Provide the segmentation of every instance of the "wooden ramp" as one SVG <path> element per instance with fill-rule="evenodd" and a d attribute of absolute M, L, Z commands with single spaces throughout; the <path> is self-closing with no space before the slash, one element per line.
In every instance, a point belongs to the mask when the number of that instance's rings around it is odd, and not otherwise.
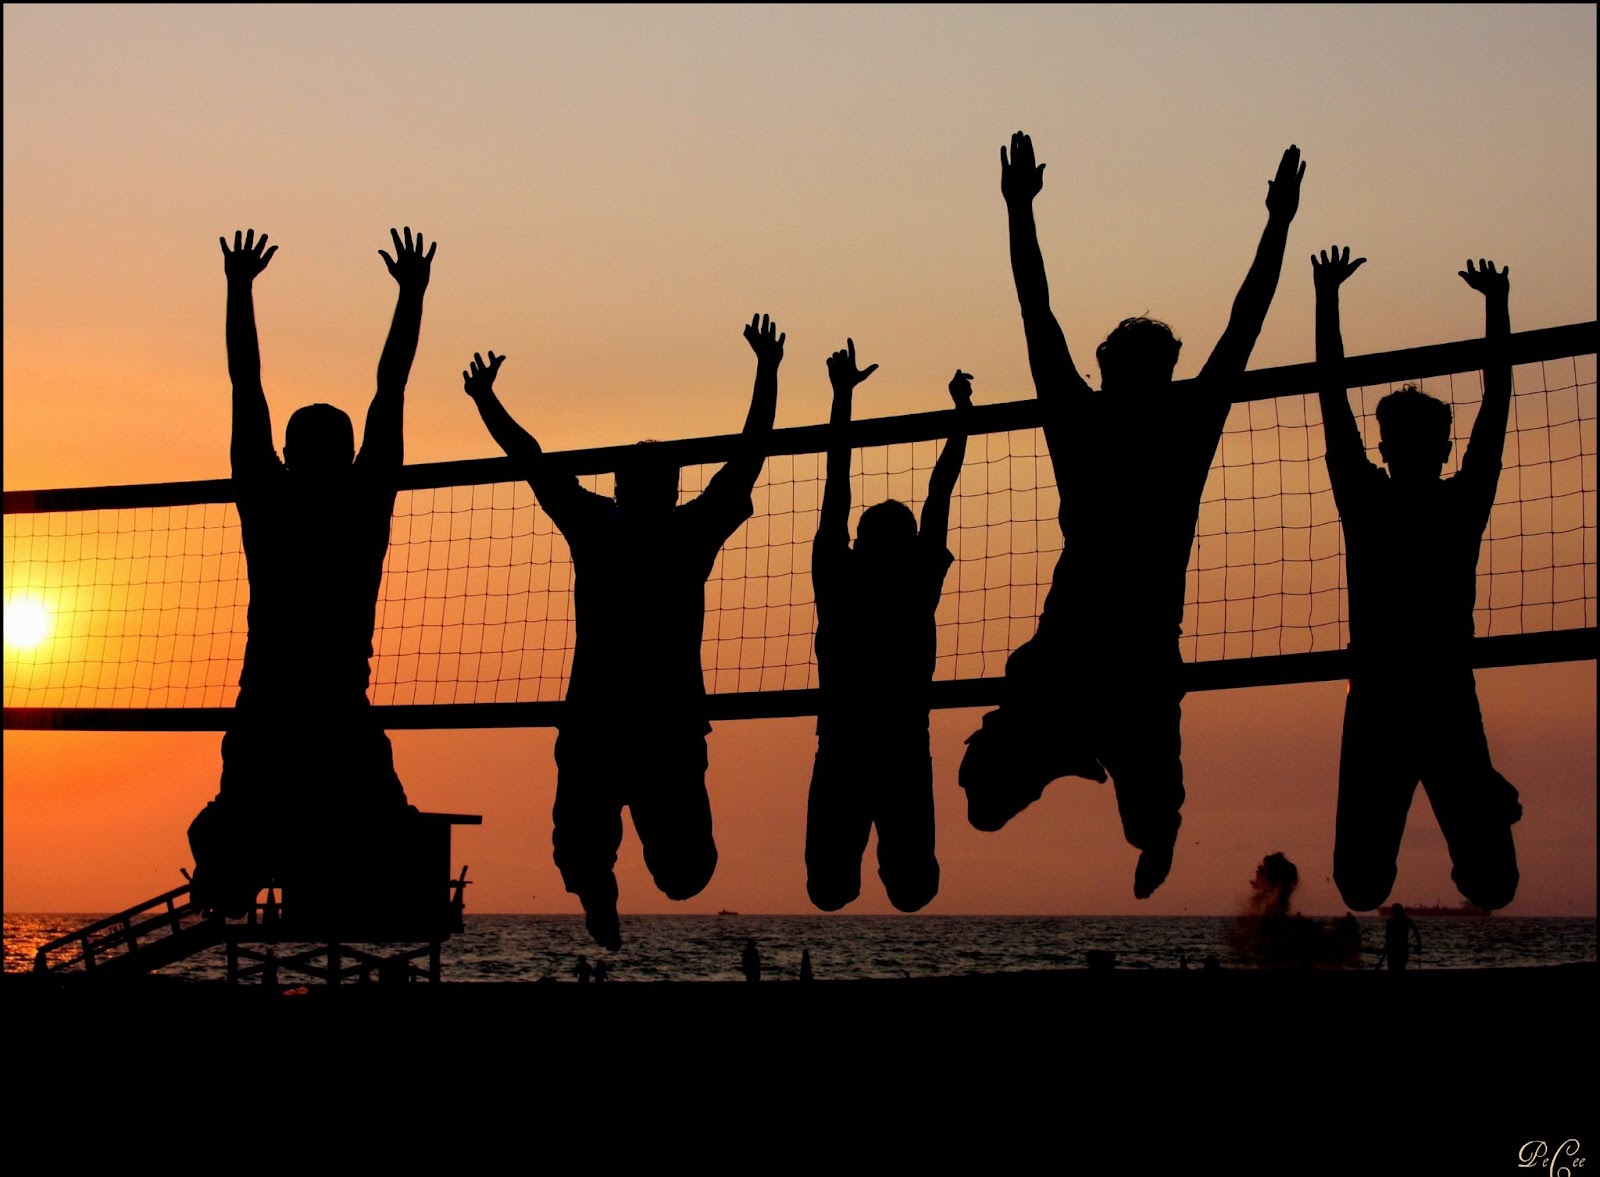
<path fill-rule="evenodd" d="M 284 973 L 322 982 L 439 980 L 441 943 L 462 929 L 467 868 L 451 875 L 451 827 L 482 824 L 479 815 L 420 813 L 413 833 L 382 876 L 350 880 L 332 870 L 309 877 L 276 879 L 240 919 L 202 912 L 193 902 L 187 884 L 40 946 L 35 955 L 34 974 L 100 982 L 144 975 L 220 945 L 225 947 L 228 981 L 278 985 Z"/>

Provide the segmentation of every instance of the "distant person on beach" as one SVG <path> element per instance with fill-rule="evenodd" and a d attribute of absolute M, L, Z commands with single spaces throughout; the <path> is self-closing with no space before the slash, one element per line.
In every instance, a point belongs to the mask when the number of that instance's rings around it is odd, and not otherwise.
<path fill-rule="evenodd" d="M 253 308 L 253 283 L 278 250 L 251 230 L 220 241 L 227 284 L 226 341 L 232 389 L 231 469 L 249 578 L 248 636 L 234 714 L 222 742 L 221 791 L 189 827 L 196 867 L 191 894 L 197 906 L 235 916 L 250 910 L 257 892 L 287 868 L 301 880 L 352 863 L 372 880 L 415 814 L 394 769 L 391 742 L 373 717 L 366 697 L 377 599 L 403 457 L 403 399 L 419 338 L 424 297 L 436 248 L 408 229 L 391 233 L 395 254 L 379 251 L 398 288 L 397 304 L 381 356 L 359 453 L 350 417 L 334 406 L 316 403 L 297 410 L 288 420 L 281 462 L 274 447 Z M 348 870 L 340 886 L 356 885 Z"/>
<path fill-rule="evenodd" d="M 1348 548 L 1351 671 L 1341 747 L 1333 877 L 1347 905 L 1362 912 L 1379 907 L 1393 890 L 1402 835 L 1419 779 L 1450 850 L 1453 882 L 1470 903 L 1493 911 L 1515 898 L 1519 876 L 1511 827 L 1522 817 L 1518 792 L 1491 764 L 1472 668 L 1477 562 L 1497 490 L 1512 393 L 1508 269 L 1469 259 L 1459 277 L 1485 298 L 1486 350 L 1482 399 L 1458 473 L 1446 479 L 1441 473 L 1452 447 L 1450 406 L 1410 385 L 1385 396 L 1375 408 L 1385 472 L 1370 461 L 1347 396 L 1338 289 L 1365 261 L 1338 247 L 1312 258 L 1316 303 L 1316 354 L 1328 473 Z"/>
<path fill-rule="evenodd" d="M 594 969 L 583 954 L 579 954 L 574 970 L 577 981 L 581 984 L 590 982 L 594 975 Z"/>
<path fill-rule="evenodd" d="M 570 546 L 575 570 L 576 639 L 572 671 L 555 749 L 558 777 L 553 814 L 553 855 L 567 891 L 580 897 L 591 937 L 610 950 L 621 946 L 614 867 L 623 832 L 621 810 L 628 807 L 653 880 L 670 899 L 685 900 L 699 893 L 712 877 L 718 859 L 705 783 L 707 719 L 701 652 L 705 607 L 704 587 L 720 548 L 753 512 L 751 496 L 775 417 L 778 372 L 785 338 L 766 316 L 757 315 L 743 330 L 758 362 L 751 402 L 736 452 L 695 499 L 679 505 L 679 468 L 656 443 L 640 443 L 617 468 L 613 498 L 588 491 L 511 418 L 493 390 L 504 357 L 490 351 L 488 364 L 476 353 L 463 382 L 491 435 L 513 462 Z"/>
<path fill-rule="evenodd" d="M 892 905 L 905 913 L 920 910 L 937 894 L 940 874 L 936 856 L 928 693 L 937 655 L 935 614 L 952 557 L 946 543 L 951 495 L 963 464 L 972 392 L 970 375 L 957 371 L 949 385 L 957 420 L 930 477 L 920 525 L 908 506 L 891 499 L 864 510 L 853 549 L 849 534 L 851 450 L 848 439 L 853 390 L 879 367 L 858 370 L 853 340 L 826 361 L 833 393 L 825 489 L 811 557 L 817 620 L 815 647 L 820 687 L 817 728 L 818 748 L 809 792 L 805 854 L 808 895 L 824 911 L 835 911 L 859 897 L 862 858 L 872 829 L 876 825 L 879 874 Z"/>
<path fill-rule="evenodd" d="M 758 982 L 761 978 L 761 958 L 754 939 L 748 939 L 741 958 L 741 967 L 747 982 Z"/>
<path fill-rule="evenodd" d="M 1362 951 L 1362 936 L 1358 921 L 1353 913 L 1348 912 L 1337 923 L 1332 930 L 1333 949 L 1337 955 L 1351 962 L 1359 963 Z"/>
<path fill-rule="evenodd" d="M 593 978 L 596 983 L 603 983 L 607 981 L 609 977 L 609 967 L 603 958 L 597 958 L 593 966 Z"/>
<path fill-rule="evenodd" d="M 814 979 L 813 968 L 808 948 L 802 950 L 799 974 L 800 981 L 805 982 L 809 982 Z"/>
<path fill-rule="evenodd" d="M 1409 957 L 1413 947 L 1420 956 L 1421 950 L 1420 932 L 1416 924 L 1406 913 L 1402 904 L 1394 904 L 1385 923 L 1385 934 L 1384 949 L 1379 961 L 1380 967 L 1386 959 L 1390 971 L 1403 971 L 1408 967 Z"/>
<path fill-rule="evenodd" d="M 1113 783 L 1125 839 L 1140 852 L 1134 875 L 1135 897 L 1148 898 L 1169 874 L 1184 795 L 1180 749 L 1181 686 L 1179 646 L 1188 563 L 1204 486 L 1233 398 L 1275 293 L 1290 224 L 1297 210 L 1304 169 L 1297 146 L 1285 151 L 1266 195 L 1267 223 L 1224 332 L 1196 379 L 1178 396 L 1171 383 L 1181 344 L 1166 324 L 1144 317 L 1124 319 L 1096 350 L 1103 386 L 1097 393 L 1079 373 L 1053 311 L 1032 210 L 1044 173 L 1028 136 L 1018 131 L 1002 153 L 1001 189 L 1008 209 L 1011 260 L 1046 443 L 1059 492 L 1063 545 L 1034 637 L 1010 654 L 1000 702 L 969 739 L 960 774 L 973 827 L 995 831 L 1036 800 L 1052 780 L 1069 774 Z"/>

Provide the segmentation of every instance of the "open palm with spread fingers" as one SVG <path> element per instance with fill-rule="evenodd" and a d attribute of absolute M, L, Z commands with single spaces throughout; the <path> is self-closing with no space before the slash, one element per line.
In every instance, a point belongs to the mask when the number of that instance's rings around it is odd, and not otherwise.
<path fill-rule="evenodd" d="M 387 251 L 379 250 L 389 272 L 403 289 L 425 289 L 431 277 L 431 265 L 437 246 L 437 241 L 428 246 L 425 255 L 423 235 L 420 231 L 414 237 L 408 225 L 404 230 L 404 239 L 396 229 L 391 228 L 391 235 L 395 250 L 395 256 L 391 257 Z"/>
<path fill-rule="evenodd" d="M 1310 257 L 1313 268 L 1314 288 L 1320 291 L 1336 290 L 1367 260 L 1363 257 L 1350 259 L 1350 248 L 1334 246 L 1320 252 L 1320 258 L 1315 254 Z"/>
<path fill-rule="evenodd" d="M 464 391 L 475 400 L 481 396 L 492 392 L 495 379 L 499 369 L 506 357 L 490 351 L 487 365 L 479 353 L 475 353 L 468 369 L 463 371 Z"/>
<path fill-rule="evenodd" d="M 268 236 L 264 233 L 257 239 L 251 228 L 243 233 L 236 230 L 233 250 L 229 249 L 225 237 L 218 237 L 224 259 L 225 276 L 231 281 L 251 282 L 268 264 L 278 247 L 274 245 L 267 249 Z"/>
<path fill-rule="evenodd" d="M 786 335 L 778 332 L 776 324 L 766 315 L 756 314 L 743 330 L 743 334 L 760 362 L 775 364 L 782 360 Z"/>
<path fill-rule="evenodd" d="M 1472 262 L 1469 258 L 1466 263 L 1466 269 L 1457 273 L 1470 287 L 1486 296 L 1494 295 L 1507 296 L 1509 291 L 1509 266 L 1497 270 L 1493 260 L 1479 259 L 1476 270 Z"/>

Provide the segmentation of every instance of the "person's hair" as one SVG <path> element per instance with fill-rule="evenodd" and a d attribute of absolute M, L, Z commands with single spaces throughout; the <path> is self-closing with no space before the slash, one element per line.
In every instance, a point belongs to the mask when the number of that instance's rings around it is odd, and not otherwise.
<path fill-rule="evenodd" d="M 1430 444 L 1449 440 L 1453 414 L 1449 404 L 1422 391 L 1414 385 L 1407 385 L 1382 398 L 1376 407 L 1375 414 L 1383 440 L 1388 443 Z"/>
<path fill-rule="evenodd" d="M 1096 358 L 1101 371 L 1103 383 L 1138 384 L 1170 381 L 1182 345 L 1166 323 L 1145 316 L 1125 318 L 1096 349 Z"/>
<path fill-rule="evenodd" d="M 655 505 L 676 506 L 679 492 L 679 467 L 663 456 L 655 440 L 648 439 L 638 442 L 627 457 L 620 461 L 615 472 L 615 497 L 620 505 L 625 501 L 638 505 Z"/>
<path fill-rule="evenodd" d="M 292 469 L 309 471 L 334 469 L 349 465 L 355 458 L 354 430 L 350 417 L 336 406 L 323 403 L 314 403 L 296 410 L 287 423 L 285 435 L 285 459 Z"/>
<path fill-rule="evenodd" d="M 917 534 L 917 522 L 914 513 L 902 502 L 890 499 L 872 506 L 864 510 L 858 523 L 856 545 L 858 550 L 864 547 L 870 550 L 890 550 L 904 546 L 914 540 Z"/>

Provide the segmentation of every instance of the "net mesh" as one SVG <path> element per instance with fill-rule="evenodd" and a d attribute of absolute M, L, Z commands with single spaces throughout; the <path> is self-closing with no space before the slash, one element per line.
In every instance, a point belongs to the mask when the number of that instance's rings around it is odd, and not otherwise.
<path fill-rule="evenodd" d="M 248 584 L 237 513 L 230 503 L 9 514 L 4 519 L 5 620 L 4 698 L 6 707 L 94 708 L 225 707 L 234 703 L 247 633 Z M 403 490 L 397 500 L 377 614 L 370 695 L 376 704 L 545 702 L 563 698 L 573 655 L 573 569 L 568 547 L 523 482 Z M 1191 662 L 1340 649 L 1348 638 L 1342 535 L 1327 478 L 1317 397 L 1287 395 L 1234 405 L 1206 485 L 1188 575 L 1181 652 Z M 1519 365 L 1502 475 L 1479 561 L 1476 625 L 1479 636 L 1595 626 L 1596 456 L 1594 355 Z M 1031 636 L 1062 544 L 1050 461 L 1039 429 L 974 434 L 951 506 L 949 546 L 956 557 L 938 610 L 937 680 L 998 677 L 1009 652 Z M 823 486 L 824 454 L 769 457 L 753 495 L 755 514 L 724 546 L 706 588 L 703 664 L 708 691 L 718 694 L 816 687 L 810 552 Z M 942 441 L 866 446 L 854 454 L 852 529 L 863 507 L 892 497 L 919 509 Z M 1453 404 L 1455 441 L 1446 474 L 1464 451 L 1481 395 L 1481 376 L 1474 372 L 1421 381 L 1423 389 Z M 1351 398 L 1371 454 L 1377 457 L 1376 403 L 1394 384 L 1354 388 Z M 715 464 L 683 468 L 684 498 L 702 490 Z M 588 488 L 610 494 L 610 475 L 583 478 Z"/>

